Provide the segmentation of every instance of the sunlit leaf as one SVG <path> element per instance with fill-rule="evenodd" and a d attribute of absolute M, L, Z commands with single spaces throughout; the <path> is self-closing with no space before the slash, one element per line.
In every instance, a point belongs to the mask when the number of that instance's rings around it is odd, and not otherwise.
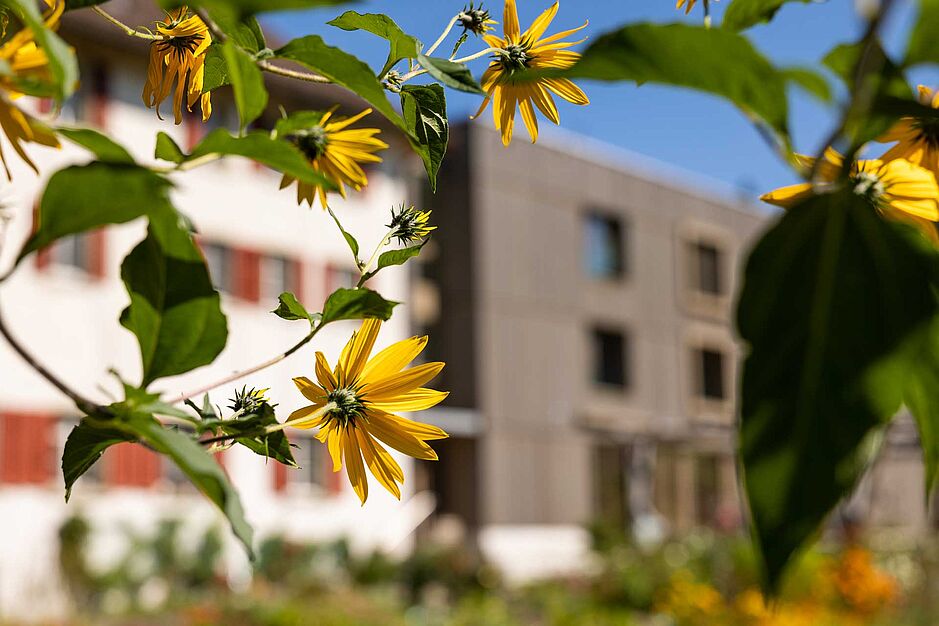
<path fill-rule="evenodd" d="M 267 106 L 268 96 L 263 77 L 254 60 L 231 40 L 222 45 L 221 51 L 227 67 L 227 76 L 233 90 L 242 130 L 261 115 Z"/>
<path fill-rule="evenodd" d="M 389 42 L 390 50 L 386 63 L 378 74 L 379 78 L 383 76 L 400 60 L 417 58 L 423 46 L 418 39 L 403 32 L 397 24 L 389 17 L 383 14 L 362 14 L 355 11 L 347 11 L 340 16 L 327 23 L 347 31 L 362 30 L 369 32 L 385 39 Z"/>
<path fill-rule="evenodd" d="M 65 137 L 74 143 L 92 152 L 99 161 L 122 164 L 134 164 L 134 160 L 124 147 L 105 135 L 88 128 L 81 128 L 57 127 L 56 132 L 60 135 Z"/>
<path fill-rule="evenodd" d="M 722 28 L 739 31 L 763 22 L 770 21 L 783 5 L 794 0 L 733 0 L 724 13 Z M 796 0 L 802 3 L 808 3 L 814 0 Z"/>
<path fill-rule="evenodd" d="M 331 294 L 325 303 L 322 315 L 321 325 L 335 321 L 371 317 L 386 320 L 390 318 L 394 307 L 400 303 L 386 300 L 377 293 L 369 289 L 364 288 L 352 289 L 340 288 Z"/>
<path fill-rule="evenodd" d="M 400 94 L 402 112 L 406 123 L 412 130 L 417 139 L 414 149 L 422 159 L 426 170 L 432 191 L 436 191 L 436 178 L 441 164 L 446 154 L 449 135 L 449 130 L 444 89 L 439 85 L 403 85 Z"/>
<path fill-rule="evenodd" d="M 63 101 L 71 95 L 77 87 L 79 78 L 79 69 L 73 49 L 53 31 L 45 27 L 43 17 L 38 8 L 39 4 L 34 0 L 4 0 L 4 4 L 10 7 L 26 26 L 33 29 L 36 44 L 45 51 L 48 61 L 48 67 L 56 89 L 55 96 L 58 101 Z"/>
<path fill-rule="evenodd" d="M 444 85 L 460 91 L 482 95 L 486 95 L 473 77 L 468 67 L 464 64 L 436 57 L 430 57 L 420 54 L 417 59 L 422 68 L 427 70 L 428 74 L 439 81 Z"/>

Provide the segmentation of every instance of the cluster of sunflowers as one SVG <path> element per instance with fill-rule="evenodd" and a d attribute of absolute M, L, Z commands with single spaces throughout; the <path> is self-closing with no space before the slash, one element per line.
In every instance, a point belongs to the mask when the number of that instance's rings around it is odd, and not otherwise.
<path fill-rule="evenodd" d="M 376 319 L 367 319 L 349 341 L 334 369 L 329 367 L 323 354 L 317 351 L 315 362 L 316 383 L 305 377 L 294 378 L 297 388 L 312 404 L 290 415 L 284 426 L 319 429 L 317 436 L 328 448 L 336 472 L 344 466 L 356 493 L 364 504 L 368 493 L 366 467 L 388 491 L 400 498 L 404 471 L 379 442 L 418 459 L 437 459 L 435 451 L 425 442 L 448 436 L 441 429 L 396 416 L 399 411 L 420 411 L 440 403 L 448 394 L 423 387 L 442 369 L 444 363 L 429 363 L 405 369 L 422 352 L 428 338 L 413 337 L 386 348 L 369 359 L 382 323 Z M 482 7 L 468 6 L 453 21 L 465 30 L 457 49 L 469 32 L 481 37 L 490 48 L 467 59 L 493 55 L 481 81 L 486 96 L 475 118 L 492 102 L 494 122 L 506 146 L 512 141 L 515 115 L 519 111 L 533 143 L 539 137 L 535 108 L 556 125 L 560 122 L 554 95 L 581 106 L 590 101 L 569 79 L 546 77 L 522 79 L 526 72 L 571 67 L 580 55 L 567 49 L 581 42 L 563 40 L 587 25 L 548 36 L 544 35 L 558 11 L 557 1 L 540 15 L 525 32 L 520 29 L 515 0 L 505 0 L 502 38 L 490 33 L 495 22 Z M 204 123 L 212 116 L 212 95 L 205 89 L 206 63 L 214 32 L 202 15 L 183 5 L 166 13 L 153 30 L 129 28 L 95 5 L 93 10 L 131 35 L 150 40 L 148 69 L 142 92 L 143 103 L 160 115 L 160 105 L 171 97 L 175 123 L 181 124 L 184 110 L 191 112 L 197 105 Z M 346 187 L 359 192 L 368 182 L 363 165 L 382 161 L 376 153 L 389 147 L 376 128 L 358 128 L 353 126 L 372 112 L 370 108 L 349 117 L 335 116 L 335 108 L 323 114 L 315 125 L 292 131 L 284 137 L 300 150 L 313 170 L 332 183 L 340 196 L 346 197 Z M 0 47 L 0 61 L 10 68 L 0 76 L 0 125 L 16 152 L 35 170 L 22 145 L 31 142 L 59 148 L 54 130 L 13 103 L 21 94 L 16 88 L 23 81 L 50 78 L 49 58 L 35 40 L 35 33 L 27 25 Z M 395 237 L 404 244 L 422 240 L 435 228 L 428 223 L 429 213 L 411 207 L 394 214 L 386 242 Z M 281 189 L 297 182 L 297 203 L 312 205 L 317 198 L 323 209 L 329 208 L 327 188 L 283 174 Z M 44 0 L 48 9 L 44 16 L 45 27 L 56 30 L 66 5 L 65 0 Z M 384 83 L 394 91 L 408 78 L 390 70 Z M 244 396 L 256 403 L 267 402 L 262 390 Z"/>
<path fill-rule="evenodd" d="M 770 604 L 758 589 L 751 587 L 727 597 L 711 584 L 698 580 L 692 572 L 682 569 L 674 574 L 656 602 L 655 611 L 669 616 L 680 626 L 697 626 L 703 624 L 719 624 L 729 626 L 816 626 L 835 623 L 841 626 L 858 626 L 869 623 L 872 618 L 886 615 L 900 600 L 899 585 L 896 579 L 877 567 L 870 552 L 855 544 L 834 557 L 824 557 L 819 567 L 799 573 L 808 580 L 799 580 L 800 592 L 787 594 Z"/>

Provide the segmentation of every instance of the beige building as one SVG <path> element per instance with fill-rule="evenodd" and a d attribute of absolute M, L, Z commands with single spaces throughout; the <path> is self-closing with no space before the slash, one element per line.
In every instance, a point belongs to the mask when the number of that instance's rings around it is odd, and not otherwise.
<path fill-rule="evenodd" d="M 768 218 L 756 208 L 703 191 L 688 175 L 646 166 L 575 138 L 562 147 L 516 141 L 507 150 L 483 123 L 455 128 L 436 197 L 430 199 L 439 228 L 426 267 L 423 291 L 436 295 L 437 306 L 425 306 L 434 357 L 449 362 L 441 385 L 452 390 L 449 406 L 469 409 L 447 425 L 462 435 L 446 442 L 433 475 L 443 510 L 458 513 L 473 524 L 581 524 L 598 518 L 621 525 L 633 516 L 658 510 L 675 529 L 739 520 L 734 454 L 734 390 L 739 353 L 732 326 L 733 296 L 742 255 Z"/>

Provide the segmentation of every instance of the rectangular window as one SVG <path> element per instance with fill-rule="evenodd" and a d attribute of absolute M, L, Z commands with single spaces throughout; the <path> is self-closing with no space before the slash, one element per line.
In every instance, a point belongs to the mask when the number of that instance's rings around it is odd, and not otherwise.
<path fill-rule="evenodd" d="M 276 301 L 283 292 L 295 290 L 292 264 L 288 258 L 282 256 L 266 255 L 261 258 L 260 277 L 260 297 L 262 302 Z"/>
<path fill-rule="evenodd" d="M 628 345 L 628 338 L 624 333 L 605 329 L 594 329 L 592 333 L 592 363 L 593 379 L 595 383 L 623 388 L 629 385 L 630 379 L 627 355 Z"/>
<path fill-rule="evenodd" d="M 692 270 L 692 285 L 698 292 L 714 295 L 721 295 L 724 291 L 721 277 L 722 269 L 722 255 L 718 247 L 710 243 L 697 242 L 691 244 Z"/>
<path fill-rule="evenodd" d="M 317 440 L 307 437 L 297 437 L 292 442 L 296 447 L 291 450 L 300 469 L 288 469 L 287 478 L 290 485 L 301 485 L 305 487 L 313 486 L 324 487 L 325 479 L 325 446 Z"/>
<path fill-rule="evenodd" d="M 356 269 L 340 266 L 334 266 L 332 265 L 328 267 L 328 282 L 327 286 L 330 293 L 339 288 L 354 288 L 360 278 L 360 274 Z"/>
<path fill-rule="evenodd" d="M 718 400 L 725 400 L 724 369 L 724 355 L 719 350 L 704 348 L 696 351 L 696 356 L 698 372 L 697 391 L 700 396 L 707 399 Z"/>
<path fill-rule="evenodd" d="M 234 293 L 234 286 L 233 257 L 232 250 L 228 247 L 221 244 L 213 243 L 203 243 L 201 246 L 213 284 L 220 292 L 230 294 Z"/>
<path fill-rule="evenodd" d="M 630 456 L 629 451 L 625 446 L 613 444 L 599 444 L 594 448 L 593 461 L 595 512 L 597 519 L 612 531 L 625 529 L 629 521 L 629 484 L 628 469 Z"/>
<path fill-rule="evenodd" d="M 86 273 L 92 273 L 92 242 L 90 233 L 82 233 L 58 239 L 49 249 L 49 261 L 58 266 L 76 269 Z"/>
<path fill-rule="evenodd" d="M 619 218 L 593 213 L 589 213 L 586 218 L 584 233 L 584 260 L 586 272 L 591 278 L 606 279 L 614 279 L 622 277 L 625 273 L 625 235 L 623 222 Z"/>

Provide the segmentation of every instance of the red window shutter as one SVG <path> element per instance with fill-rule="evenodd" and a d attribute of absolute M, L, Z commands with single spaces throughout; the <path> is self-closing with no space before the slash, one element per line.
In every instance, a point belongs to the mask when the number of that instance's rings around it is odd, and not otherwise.
<path fill-rule="evenodd" d="M 242 249 L 233 249 L 234 261 L 234 295 L 239 298 L 253 302 L 259 301 L 260 295 L 260 254 L 254 251 Z"/>
<path fill-rule="evenodd" d="M 89 244 L 87 264 L 87 271 L 92 277 L 100 279 L 105 277 L 106 245 L 106 234 L 104 229 L 98 229 L 88 233 L 89 240 Z"/>
<path fill-rule="evenodd" d="M 141 487 L 148 487 L 154 484 L 160 477 L 160 459 L 158 455 L 139 444 L 129 443 L 122 443 L 114 446 L 105 453 L 110 457 L 109 463 L 105 466 L 107 484 L 114 486 Z"/>
<path fill-rule="evenodd" d="M 281 463 L 273 461 L 269 461 L 273 466 L 273 483 L 274 491 L 280 493 L 286 491 L 287 481 L 287 467 Z"/>
<path fill-rule="evenodd" d="M 19 484 L 43 484 L 53 479 L 54 458 L 53 442 L 55 420 L 51 416 L 25 413 L 11 413 L 0 416 L 0 471 L 0 482 Z"/>
<path fill-rule="evenodd" d="M 203 121 L 202 123 L 201 113 L 191 113 L 187 112 L 184 118 L 186 137 L 185 141 L 188 151 L 192 151 L 194 147 L 198 144 L 205 135 Z"/>
<path fill-rule="evenodd" d="M 343 472 L 334 472 L 331 456 L 328 453 L 323 456 L 324 460 L 323 469 L 326 475 L 325 483 L 328 493 L 332 495 L 336 495 L 342 492 L 342 482 Z"/>
<path fill-rule="evenodd" d="M 304 265 L 302 261 L 298 259 L 291 259 L 290 264 L 290 272 L 291 282 L 290 289 L 301 303 L 304 301 Z"/>
<path fill-rule="evenodd" d="M 43 114 L 49 114 L 52 110 L 52 98 L 39 98 L 37 107 L 38 113 Z"/>

